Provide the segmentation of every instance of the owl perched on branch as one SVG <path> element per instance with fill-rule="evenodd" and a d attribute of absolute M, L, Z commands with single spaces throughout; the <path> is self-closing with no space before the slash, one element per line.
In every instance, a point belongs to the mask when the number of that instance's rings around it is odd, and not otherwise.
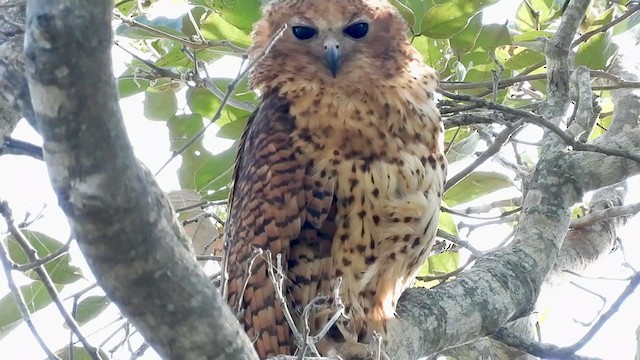
<path fill-rule="evenodd" d="M 226 292 L 229 305 L 238 313 L 261 358 L 282 354 L 292 354 L 304 344 L 295 343 L 270 275 L 275 256 L 280 253 L 284 303 L 299 330 L 307 327 L 313 336 L 328 323 L 332 311 L 317 311 L 305 320 L 302 315 L 306 305 L 321 294 L 330 295 L 339 278 L 341 282 L 338 292 L 346 311 L 317 346 L 322 355 L 340 353 L 350 345 L 372 343 L 374 332 L 384 337 L 389 321 L 393 319 L 397 301 L 427 258 L 436 232 L 447 164 L 443 152 L 443 126 L 434 101 L 434 92 L 438 83 L 435 71 L 424 64 L 421 56 L 409 43 L 406 24 L 395 8 L 384 0 L 275 0 L 265 7 L 262 19 L 255 24 L 250 58 L 257 61 L 250 73 L 251 85 L 261 93 L 260 105 L 250 118 L 239 149 L 226 234 L 228 283 Z M 283 35 L 274 41 L 275 34 L 286 25 Z M 271 260 L 259 249 L 272 254 Z"/>

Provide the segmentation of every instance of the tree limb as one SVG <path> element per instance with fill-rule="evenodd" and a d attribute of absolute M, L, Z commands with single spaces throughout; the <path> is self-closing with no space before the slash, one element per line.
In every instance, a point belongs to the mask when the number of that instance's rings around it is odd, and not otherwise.
<path fill-rule="evenodd" d="M 134 157 L 122 120 L 113 76 L 111 72 L 111 26 L 113 0 L 94 1 L 91 6 L 80 0 L 33 0 L 28 3 L 25 49 L 28 84 L 39 130 L 44 140 L 44 154 L 52 184 L 82 251 L 98 281 L 109 297 L 134 324 L 162 357 L 174 359 L 257 359 L 251 343 L 233 315 L 190 252 L 185 238 L 168 202 L 148 170 L 142 167 Z"/>

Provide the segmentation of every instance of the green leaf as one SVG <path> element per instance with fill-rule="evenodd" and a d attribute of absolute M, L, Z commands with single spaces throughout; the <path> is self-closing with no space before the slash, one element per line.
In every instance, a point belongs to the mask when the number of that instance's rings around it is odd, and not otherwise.
<path fill-rule="evenodd" d="M 575 62 L 576 66 L 583 65 L 592 70 L 605 70 L 617 52 L 617 47 L 611 40 L 611 32 L 606 32 L 595 35 L 579 46 L 576 55 Z"/>
<path fill-rule="evenodd" d="M 467 26 L 461 31 L 452 37 L 451 37 L 450 41 L 451 47 L 457 55 L 463 54 L 469 51 L 474 48 L 477 39 L 480 33 L 482 26 L 482 12 L 480 12 L 472 17 Z"/>
<path fill-rule="evenodd" d="M 182 14 L 179 14 L 179 16 L 175 18 L 165 17 L 167 16 L 161 16 L 150 18 L 144 15 L 134 17 L 133 20 L 159 31 L 182 38 L 186 38 L 182 31 Z M 116 28 L 115 33 L 116 35 L 126 37 L 132 39 L 155 39 L 163 37 L 138 27 L 133 27 L 126 24 L 121 24 Z"/>
<path fill-rule="evenodd" d="M 528 42 L 537 40 L 539 37 L 548 38 L 546 39 L 550 38 L 555 34 L 552 32 L 540 30 L 536 31 L 531 31 L 520 34 L 516 34 L 512 36 L 512 38 L 513 42 L 518 43 Z"/>
<path fill-rule="evenodd" d="M 181 153 L 182 160 L 178 175 L 180 184 L 183 189 L 196 189 L 194 174 L 197 170 L 201 168 L 208 158 L 213 155 L 203 145 L 203 139 L 201 136 L 189 147 Z M 170 147 L 171 151 L 178 151 L 184 144 L 195 136 L 204 127 L 202 115 L 195 113 L 193 114 L 173 116 L 167 123 L 171 143 Z"/>
<path fill-rule="evenodd" d="M 166 121 L 173 117 L 177 110 L 177 99 L 174 91 L 169 90 L 161 91 L 154 89 L 149 89 L 145 91 L 144 108 L 144 114 L 147 119 L 158 121 Z"/>
<path fill-rule="evenodd" d="M 601 126 L 594 126 L 594 127 L 589 137 L 589 141 L 591 141 L 607 132 L 604 130 L 609 128 L 613 120 L 613 115 L 611 115 L 600 119 L 598 119 L 597 124 Z"/>
<path fill-rule="evenodd" d="M 507 52 L 507 51 L 502 52 L 500 51 L 497 52 L 498 58 L 503 61 L 503 65 L 506 69 L 517 70 L 522 69 L 540 62 L 545 59 L 544 55 L 532 50 L 527 49 L 523 48 L 515 48 L 517 49 L 510 48 L 508 52 L 510 53 L 514 54 L 509 57 L 505 58 L 501 55 Z"/>
<path fill-rule="evenodd" d="M 128 1 L 114 0 L 114 4 L 116 4 L 120 3 L 120 5 L 116 7 L 123 15 L 129 15 L 130 11 L 135 7 L 136 3 L 135 1 Z"/>
<path fill-rule="evenodd" d="M 488 172 L 478 171 L 470 174 L 445 192 L 443 201 L 452 207 L 471 201 L 504 188 L 511 187 L 513 184 L 510 178 L 505 175 L 495 172 Z"/>
<path fill-rule="evenodd" d="M 235 140 L 240 138 L 244 131 L 247 125 L 248 117 L 243 119 L 239 119 L 229 123 L 221 127 L 216 136 L 220 138 L 231 139 Z"/>
<path fill-rule="evenodd" d="M 447 251 L 432 256 L 428 258 L 429 268 L 430 275 L 440 275 L 449 273 L 458 269 L 459 265 L 459 253 L 451 251 Z"/>
<path fill-rule="evenodd" d="M 439 223 L 438 228 L 452 235 L 457 236 L 458 236 L 458 230 L 457 226 L 454 221 L 452 214 L 445 212 L 441 211 L 439 215 Z"/>
<path fill-rule="evenodd" d="M 251 40 L 246 33 L 229 23 L 218 14 L 212 12 L 203 22 L 201 26 L 201 31 L 206 40 L 227 40 L 239 46 L 246 47 L 251 46 Z"/>
<path fill-rule="evenodd" d="M 253 25 L 261 16 L 260 6 L 261 4 L 259 0 L 193 0 L 189 3 L 201 5 L 213 10 L 220 15 L 225 21 L 248 34 L 252 29 Z"/>
<path fill-rule="evenodd" d="M 449 147 L 449 150 L 446 155 L 448 163 L 452 163 L 461 160 L 473 154 L 477 147 L 479 139 L 479 134 L 475 131 L 470 133 L 465 137 L 460 137 L 460 133 L 456 138 L 455 142 Z"/>
<path fill-rule="evenodd" d="M 442 253 L 433 255 L 429 257 L 427 262 L 423 265 L 418 274 L 418 276 L 431 276 L 447 274 L 459 268 L 459 253 L 451 251 L 446 251 Z M 437 280 L 425 282 L 427 281 L 417 280 L 414 286 L 417 287 L 431 288 L 439 283 Z"/>
<path fill-rule="evenodd" d="M 200 114 L 203 118 L 210 119 L 214 116 L 220 105 L 219 99 L 208 90 L 203 88 L 190 88 L 187 93 L 187 103 L 192 113 Z"/>
<path fill-rule="evenodd" d="M 106 296 L 88 296 L 82 300 L 77 304 L 76 313 L 76 320 L 79 325 L 83 325 L 91 320 L 95 318 L 103 312 L 111 303 Z M 66 329 L 66 323 L 65 326 Z"/>
<path fill-rule="evenodd" d="M 69 347 L 65 346 L 54 353 L 62 360 L 68 360 L 72 359 L 77 360 L 92 360 L 92 358 L 89 354 L 84 347 L 81 346 L 72 348 L 73 356 L 70 356 Z M 100 359 L 105 359 L 105 360 L 110 358 L 104 350 L 99 348 L 97 349 L 98 355 Z"/>
<path fill-rule="evenodd" d="M 553 0 L 528 0 L 522 2 L 517 11 L 515 25 L 517 30 L 523 32 L 543 30 L 549 26 L 549 22 L 555 18 L 559 9 L 559 4 Z"/>
<path fill-rule="evenodd" d="M 0 339 L 4 338 L 12 330 L 22 322 L 22 317 L 15 302 L 13 294 L 9 293 L 0 298 Z M 42 283 L 37 280 L 27 285 L 21 286 L 20 289 L 29 312 L 33 313 L 41 309 L 50 304 L 52 300 Z M 63 287 L 63 285 L 54 285 L 59 292 Z"/>
<path fill-rule="evenodd" d="M 508 28 L 506 24 L 486 24 L 488 25 L 483 25 L 479 35 L 476 42 L 476 48 L 479 48 L 487 50 L 491 50 L 503 45 L 511 45 L 512 43 L 511 36 Z"/>
<path fill-rule="evenodd" d="M 229 184 L 231 182 L 238 146 L 238 142 L 235 142 L 230 148 L 218 154 L 212 156 L 195 172 L 196 186 L 196 191 L 210 191 L 214 192 L 219 191 Z"/>
<path fill-rule="evenodd" d="M 78 267 L 71 265 L 71 256 L 67 253 L 43 265 L 54 283 L 59 284 L 67 284 L 72 283 L 82 278 L 82 272 Z M 23 230 L 23 234 L 35 250 L 38 258 L 42 258 L 47 256 L 64 246 L 64 244 L 57 240 L 52 238 L 45 234 L 35 231 L 27 230 Z M 13 236 L 9 236 L 6 241 L 10 258 L 18 265 L 22 265 L 30 263 L 25 252 L 22 247 L 18 244 Z M 29 278 L 36 280 L 41 280 L 34 270 L 30 270 L 25 273 Z"/>
<path fill-rule="evenodd" d="M 452 0 L 431 7 L 426 13 L 423 21 L 422 34 L 434 38 L 448 38 L 464 29 L 468 24 L 471 18 L 483 9 L 499 1 L 500 0 Z"/>
<path fill-rule="evenodd" d="M 636 13 L 632 15 L 618 24 L 617 24 L 612 28 L 613 32 L 614 35 L 618 35 L 627 31 L 631 29 L 640 24 L 640 12 L 636 12 Z"/>
<path fill-rule="evenodd" d="M 440 72 L 446 68 L 449 57 L 447 54 L 447 50 L 449 47 L 449 40 L 434 39 L 423 36 L 418 36 L 413 39 L 412 45 L 424 56 L 424 62 L 433 68 L 438 72 Z"/>
<path fill-rule="evenodd" d="M 416 18 L 415 14 L 412 9 L 408 6 L 402 1 L 396 0 L 390 0 L 391 3 L 396 7 L 407 23 L 408 27 L 412 29 L 414 34 L 419 34 L 419 28 L 415 29 L 416 23 Z"/>
<path fill-rule="evenodd" d="M 143 79 L 117 79 L 117 83 L 118 93 L 121 98 L 132 96 L 141 92 L 145 91 L 149 86 L 150 81 Z"/>
<path fill-rule="evenodd" d="M 201 88 L 192 88 L 187 91 L 187 104 L 193 113 L 197 113 L 208 119 L 212 119 L 218 109 L 221 105 L 221 100 L 207 89 Z M 227 105 L 220 114 L 220 118 L 214 124 L 221 126 L 240 120 L 246 121 L 250 114 L 249 112 L 232 106 L 227 104 Z M 248 90 L 248 84 L 245 79 L 237 85 L 235 92 L 231 97 L 235 101 L 246 103 L 253 103 L 256 98 L 255 93 Z M 233 79 L 216 79 L 213 84 L 223 92 L 228 91 L 229 82 Z"/>

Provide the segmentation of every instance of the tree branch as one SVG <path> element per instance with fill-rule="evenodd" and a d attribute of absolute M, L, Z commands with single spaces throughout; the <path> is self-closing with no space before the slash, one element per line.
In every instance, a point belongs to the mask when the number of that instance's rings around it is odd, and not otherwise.
<path fill-rule="evenodd" d="M 87 353 L 92 360 L 100 360 L 96 348 L 91 345 L 81 332 L 78 325 L 73 318 L 64 307 L 60 298 L 58 292 L 49 275 L 42 265 L 36 265 L 33 269 L 40 279 L 46 290 L 67 325 L 82 344 Z M 22 233 L 15 225 L 12 218 L 12 215 L 7 203 L 0 200 L 0 213 L 5 220 L 11 234 L 23 251 L 31 264 L 39 264 L 40 262 L 36 255 L 36 251 Z"/>
<path fill-rule="evenodd" d="M 11 272 L 12 270 L 12 266 L 11 261 L 3 243 L 0 242 L 0 262 L 2 262 L 3 268 L 6 276 L 8 287 L 14 298 L 17 307 L 23 319 L 38 343 L 47 355 L 49 359 L 60 360 L 48 347 L 40 335 L 31 318 L 26 304 L 21 292 L 16 285 Z"/>
<path fill-rule="evenodd" d="M 33 0 L 28 3 L 25 48 L 29 89 L 39 128 L 44 140 L 44 153 L 52 184 L 80 247 L 99 283 L 109 297 L 134 324 L 162 357 L 174 359 L 257 359 L 249 339 L 188 248 L 188 243 L 167 200 L 149 172 L 135 159 L 122 121 L 114 79 L 111 70 L 111 26 L 113 1 L 105 0 L 93 2 L 91 6 L 80 0 Z"/>

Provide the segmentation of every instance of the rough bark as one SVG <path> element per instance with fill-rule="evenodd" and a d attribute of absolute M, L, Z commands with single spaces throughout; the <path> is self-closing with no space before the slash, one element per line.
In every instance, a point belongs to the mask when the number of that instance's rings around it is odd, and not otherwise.
<path fill-rule="evenodd" d="M 0 21 L 0 152 L 2 148 L 1 142 L 4 137 L 10 135 L 18 122 L 21 118 L 22 110 L 17 99 L 13 94 L 25 94 L 28 90 L 23 74 L 24 70 L 23 57 L 22 58 L 24 37 L 22 31 L 15 26 L 5 21 Z M 18 6 L 0 10 L 4 17 L 15 23 L 24 23 L 24 18 L 25 6 Z M 17 75 L 21 75 L 21 80 L 14 79 Z"/>
<path fill-rule="evenodd" d="M 90 6 L 79 0 L 52 1 L 39 0 L 28 2 L 25 53 L 28 82 L 37 125 L 44 140 L 44 154 L 52 183 L 78 243 L 98 281 L 109 297 L 135 325 L 159 354 L 168 359 L 256 359 L 250 341 L 185 244 L 185 238 L 168 202 L 148 170 L 142 167 L 134 156 L 122 121 L 114 79 L 111 68 L 111 23 L 113 0 L 94 1 Z"/>

